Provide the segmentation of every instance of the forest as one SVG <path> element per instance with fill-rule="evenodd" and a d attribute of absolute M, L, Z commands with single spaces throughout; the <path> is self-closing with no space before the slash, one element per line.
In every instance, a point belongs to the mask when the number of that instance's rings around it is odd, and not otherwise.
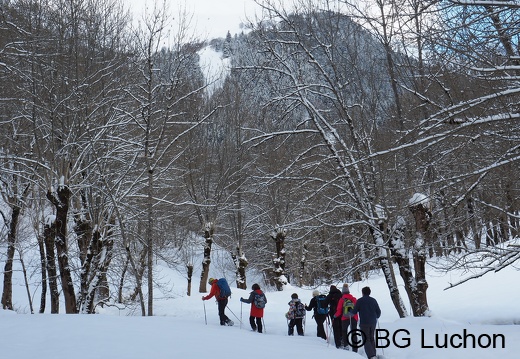
<path fill-rule="evenodd" d="M 222 38 L 202 40 L 191 34 L 189 15 L 182 11 L 174 15 L 159 6 L 137 25 L 121 0 L 0 0 L 0 264 L 2 268 L 2 308 L 13 310 L 12 295 L 13 266 L 22 267 L 29 297 L 33 286 L 41 287 L 41 297 L 31 303 L 31 311 L 58 313 L 62 300 L 66 313 L 95 313 L 96 307 L 115 302 L 136 306 L 141 315 L 153 315 L 155 267 L 159 260 L 186 273 L 190 296 L 194 265 L 203 267 L 195 291 L 206 293 L 213 249 L 219 248 L 229 278 L 241 289 L 248 288 L 246 272 L 259 273 L 270 287 L 281 290 L 286 283 L 308 287 L 339 281 L 358 281 L 376 271 L 384 275 L 394 307 L 401 318 L 408 315 L 403 302 L 410 303 L 414 317 L 428 315 L 426 265 L 429 259 L 444 257 L 447 271 L 461 267 L 474 270 L 473 278 L 518 263 L 520 247 L 512 243 L 520 231 L 520 4 L 516 1 L 466 0 L 296 0 L 294 7 L 277 0 L 257 0 L 263 17 L 250 22 L 242 34 L 222 34 Z M 200 52 L 210 47 L 228 67 L 225 78 L 210 78 L 200 64 Z M 203 263 L 194 263 L 198 250 L 204 253 Z M 404 288 L 397 285 L 397 275 L 403 279 Z"/>

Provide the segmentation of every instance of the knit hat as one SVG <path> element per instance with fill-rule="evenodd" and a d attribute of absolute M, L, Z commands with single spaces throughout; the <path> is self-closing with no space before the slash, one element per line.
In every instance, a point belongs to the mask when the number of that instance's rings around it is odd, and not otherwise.
<path fill-rule="evenodd" d="M 350 293 L 348 284 L 346 283 L 344 283 L 342 289 L 342 293 L 344 294 L 348 294 Z"/>
<path fill-rule="evenodd" d="M 312 296 L 315 297 L 319 295 L 319 291 L 318 290 L 314 290 L 312 293 Z"/>
<path fill-rule="evenodd" d="M 209 278 L 208 283 L 211 284 L 212 284 L 213 280 L 214 281 L 216 280 L 213 278 Z"/>
<path fill-rule="evenodd" d="M 333 285 L 331 285 L 330 288 L 330 292 L 338 290 L 337 289 L 337 287 Z"/>

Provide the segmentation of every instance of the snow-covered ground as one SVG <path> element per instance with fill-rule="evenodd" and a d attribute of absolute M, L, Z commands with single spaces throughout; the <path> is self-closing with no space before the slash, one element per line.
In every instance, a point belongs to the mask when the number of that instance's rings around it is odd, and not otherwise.
<path fill-rule="evenodd" d="M 313 288 L 303 289 L 289 286 L 282 292 L 267 291 L 268 303 L 265 310 L 265 333 L 261 334 L 251 331 L 248 323 L 249 305 L 240 303 L 239 298 L 248 296 L 250 291 L 238 290 L 231 283 L 233 294 L 226 313 L 236 324 L 232 327 L 221 327 L 218 320 L 216 303 L 212 300 L 203 302 L 196 290 L 198 283 L 194 283 L 192 297 L 185 296 L 186 280 L 176 272 L 163 268 L 158 276 L 173 283 L 173 290 L 161 299 L 162 294 L 157 290 L 154 317 L 141 317 L 135 311 L 107 306 L 97 315 L 79 315 L 21 314 L 0 310 L 0 357 L 19 359 L 39 358 L 50 359 L 125 358 L 204 358 L 224 356 L 229 359 L 258 358 L 363 358 L 363 349 L 357 354 L 339 349 L 316 336 L 315 321 L 307 316 L 304 337 L 287 337 L 287 323 L 284 316 L 292 293 L 296 292 L 305 304 L 309 302 Z M 519 270 L 511 267 L 496 273 L 492 273 L 449 290 L 444 290 L 451 282 L 455 282 L 463 273 L 442 274 L 430 268 L 428 277 L 429 285 L 428 294 L 432 317 L 399 319 L 391 302 L 384 280 L 376 275 L 364 283 L 350 283 L 351 294 L 360 297 L 362 286 L 369 285 L 382 310 L 379 326 L 381 335 L 389 338 L 379 340 L 378 354 L 388 358 L 482 359 L 497 358 L 517 358 L 520 351 L 520 290 L 518 284 Z M 15 281 L 15 305 L 23 312 L 26 299 L 22 281 Z M 437 348 L 443 344 L 448 337 L 448 348 Z M 328 293 L 328 285 L 317 289 Z M 343 283 L 336 283 L 339 289 Z M 466 348 L 460 347 L 465 342 Z"/>

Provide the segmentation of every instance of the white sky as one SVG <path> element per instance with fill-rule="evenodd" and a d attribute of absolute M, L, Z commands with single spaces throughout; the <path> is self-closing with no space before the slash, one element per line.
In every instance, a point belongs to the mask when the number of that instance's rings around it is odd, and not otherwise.
<path fill-rule="evenodd" d="M 185 8 L 189 14 L 193 14 L 193 19 L 192 24 L 194 32 L 201 38 L 206 38 L 225 37 L 229 30 L 233 36 L 233 34 L 242 32 L 241 24 L 246 23 L 248 17 L 253 19 L 255 14 L 255 10 L 259 9 L 258 5 L 252 0 L 168 0 L 167 2 L 171 13 L 177 14 L 179 8 Z M 140 17 L 147 6 L 152 9 L 156 0 L 123 0 L 132 11 L 135 18 Z M 160 9 L 163 0 L 157 0 Z"/>

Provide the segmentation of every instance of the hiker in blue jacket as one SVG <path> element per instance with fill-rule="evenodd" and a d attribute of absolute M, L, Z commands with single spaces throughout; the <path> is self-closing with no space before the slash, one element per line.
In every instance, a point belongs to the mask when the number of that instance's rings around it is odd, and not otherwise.
<path fill-rule="evenodd" d="M 313 298 L 310 300 L 309 305 L 305 305 L 305 311 L 309 311 L 313 310 L 313 318 L 315 319 L 317 326 L 317 336 L 322 338 L 326 340 L 327 338 L 324 327 L 324 323 L 327 317 L 327 312 L 322 314 L 318 313 L 318 298 L 320 294 L 318 290 L 314 290 L 312 294 Z M 324 294 L 320 296 L 323 297 L 323 305 L 327 308 Z"/>
<path fill-rule="evenodd" d="M 364 349 L 368 359 L 376 359 L 375 331 L 376 329 L 377 321 L 381 314 L 380 308 L 377 302 L 374 298 L 370 297 L 371 291 L 369 287 L 363 287 L 362 292 L 363 296 L 357 300 L 353 310 L 348 313 L 349 316 L 353 316 L 359 313 L 360 321 L 360 328 L 363 335 L 364 343 Z"/>

